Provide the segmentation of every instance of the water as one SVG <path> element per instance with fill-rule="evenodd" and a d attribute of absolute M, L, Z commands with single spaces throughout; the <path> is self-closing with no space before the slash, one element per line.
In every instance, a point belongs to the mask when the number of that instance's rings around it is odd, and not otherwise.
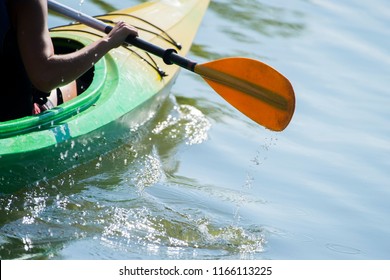
<path fill-rule="evenodd" d="M 154 121 L 144 128 L 143 137 L 139 141 L 122 146 L 86 165 L 68 172 L 51 181 L 43 182 L 34 189 L 0 198 L 0 259 L 390 259 L 390 159 L 390 103 L 388 79 L 390 75 L 389 30 L 390 6 L 384 0 L 362 1 L 265 1 L 261 0 L 241 1 L 218 0 L 211 3 L 189 57 L 202 62 L 230 56 L 244 56 L 260 60 L 276 68 L 291 81 L 295 90 L 297 102 L 295 115 L 287 129 L 280 133 L 270 131 L 253 123 L 228 104 L 196 75 L 183 71 L 172 91 L 172 95 Z M 145 1 L 116 1 L 97 1 L 73 2 L 72 6 L 90 14 L 99 14 Z M 51 15 L 49 22 L 50 26 L 66 23 L 64 19 Z"/>

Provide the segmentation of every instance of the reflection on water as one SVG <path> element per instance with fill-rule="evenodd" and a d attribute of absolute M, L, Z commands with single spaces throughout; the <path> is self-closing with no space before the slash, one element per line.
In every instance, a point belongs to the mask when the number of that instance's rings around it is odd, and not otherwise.
<path fill-rule="evenodd" d="M 262 49 L 263 43 L 271 38 L 287 38 L 300 36 L 305 31 L 305 14 L 297 9 L 292 5 L 286 8 L 285 3 L 261 3 L 264 1 L 243 1 L 236 0 L 232 1 L 211 1 L 209 9 L 213 17 L 210 21 L 204 24 L 208 32 L 204 34 L 200 33 L 199 37 L 207 36 L 208 34 L 212 34 L 202 45 L 196 40 L 191 51 L 197 56 L 209 60 L 232 56 L 240 56 L 249 57 L 257 59 L 265 56 L 264 50 Z M 208 39 L 213 38 L 212 42 Z M 240 41 L 240 44 L 235 43 Z"/>
<path fill-rule="evenodd" d="M 278 6 L 273 3 L 261 3 L 260 1 L 242 0 L 235 0 L 231 1 L 211 1 L 210 9 L 226 20 L 239 23 L 236 25 L 223 27 L 221 31 L 226 34 L 231 35 L 233 39 L 245 42 L 248 40 L 255 40 L 259 37 L 249 37 L 247 33 L 255 31 L 261 35 L 269 37 L 275 37 L 279 36 L 286 37 L 296 36 L 300 34 L 305 27 L 302 21 L 303 13 L 299 11 L 288 9 L 283 6 Z"/>
<path fill-rule="evenodd" d="M 233 257 L 246 258 L 263 251 L 264 240 L 261 228 L 245 229 L 238 224 L 221 224 L 215 220 L 211 220 L 200 209 L 206 205 L 180 205 L 186 190 L 198 192 L 199 184 L 189 178 L 180 183 L 175 177 L 180 161 L 174 156 L 181 146 L 189 147 L 207 141 L 210 122 L 200 110 L 188 104 L 179 104 L 172 98 L 165 103 L 157 119 L 142 129 L 140 142 L 131 142 L 82 166 L 77 167 L 52 180 L 40 182 L 34 189 L 24 190 L 16 194 L 1 197 L 0 202 L 2 228 L 1 229 L 0 258 L 5 259 L 35 259 L 58 258 L 59 252 L 66 251 L 69 244 L 86 241 L 95 242 L 109 250 L 117 250 L 135 255 L 144 252 L 144 257 L 160 256 L 162 258 L 198 258 Z M 209 186 L 205 192 L 219 200 L 242 201 L 243 195 L 233 191 L 220 193 Z M 161 200 L 161 194 L 176 202 L 172 205 Z M 186 184 L 185 189 L 180 188 L 180 184 Z M 201 192 L 197 198 L 204 200 Z M 155 189 L 161 189 L 156 196 Z M 72 252 L 77 256 L 81 252 Z M 154 190 L 148 190 L 152 185 Z M 88 258 L 95 258 L 89 254 Z"/>

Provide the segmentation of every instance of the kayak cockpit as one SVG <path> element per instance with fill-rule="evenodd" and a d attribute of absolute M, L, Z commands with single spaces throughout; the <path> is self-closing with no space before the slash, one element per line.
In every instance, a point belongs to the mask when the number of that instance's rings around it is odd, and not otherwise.
<path fill-rule="evenodd" d="M 56 55 L 57 54 L 66 54 L 74 52 L 84 47 L 84 45 L 77 41 L 63 38 L 53 38 L 53 43 Z M 93 65 L 87 72 L 77 79 L 77 90 L 76 94 L 77 96 L 81 94 L 86 91 L 86 90 L 91 84 L 93 80 L 95 67 Z"/>
<path fill-rule="evenodd" d="M 102 59 L 94 65 L 83 75 L 77 80 L 77 97 L 69 101 L 43 112 L 38 114 L 4 122 L 0 122 L 0 138 L 8 137 L 43 129 L 57 124 L 89 108 L 96 102 L 100 95 L 101 91 L 107 72 L 105 59 Z M 88 44 L 90 42 L 81 42 L 74 39 L 59 37 L 53 37 L 53 43 L 56 53 L 63 54 L 73 52 Z"/>

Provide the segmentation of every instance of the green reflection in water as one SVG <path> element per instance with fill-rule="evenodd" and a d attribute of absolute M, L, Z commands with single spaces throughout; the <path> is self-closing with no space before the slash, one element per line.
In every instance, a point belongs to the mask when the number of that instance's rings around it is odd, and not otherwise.
<path fill-rule="evenodd" d="M 234 23 L 235 29 L 231 26 L 225 28 L 225 33 L 228 33 L 238 40 L 247 40 L 244 34 L 243 28 L 254 31 L 263 35 L 271 37 L 279 36 L 286 37 L 299 35 L 305 26 L 302 21 L 303 14 L 299 12 L 295 12 L 281 7 L 277 7 L 251 0 L 233 0 L 228 3 L 212 1 L 210 5 L 210 9 L 225 19 L 229 19 Z M 240 28 L 237 32 L 235 28 Z"/>

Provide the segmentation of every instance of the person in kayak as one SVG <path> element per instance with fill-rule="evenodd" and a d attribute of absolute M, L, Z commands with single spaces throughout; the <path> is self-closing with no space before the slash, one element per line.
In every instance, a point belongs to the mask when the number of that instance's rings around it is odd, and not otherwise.
<path fill-rule="evenodd" d="M 109 34 L 83 48 L 68 54 L 55 54 L 48 27 L 48 5 L 47 0 L 0 0 L 1 27 L 0 32 L 0 59 L 3 72 L 0 79 L 0 122 L 32 115 L 41 112 L 34 102 L 47 98 L 56 106 L 57 92 L 68 91 L 70 96 L 75 89 L 75 80 L 87 71 L 110 50 L 118 47 L 124 43 L 127 36 L 138 36 L 137 29 L 122 22 L 118 22 Z M 65 95 L 61 94 L 65 101 Z"/>

